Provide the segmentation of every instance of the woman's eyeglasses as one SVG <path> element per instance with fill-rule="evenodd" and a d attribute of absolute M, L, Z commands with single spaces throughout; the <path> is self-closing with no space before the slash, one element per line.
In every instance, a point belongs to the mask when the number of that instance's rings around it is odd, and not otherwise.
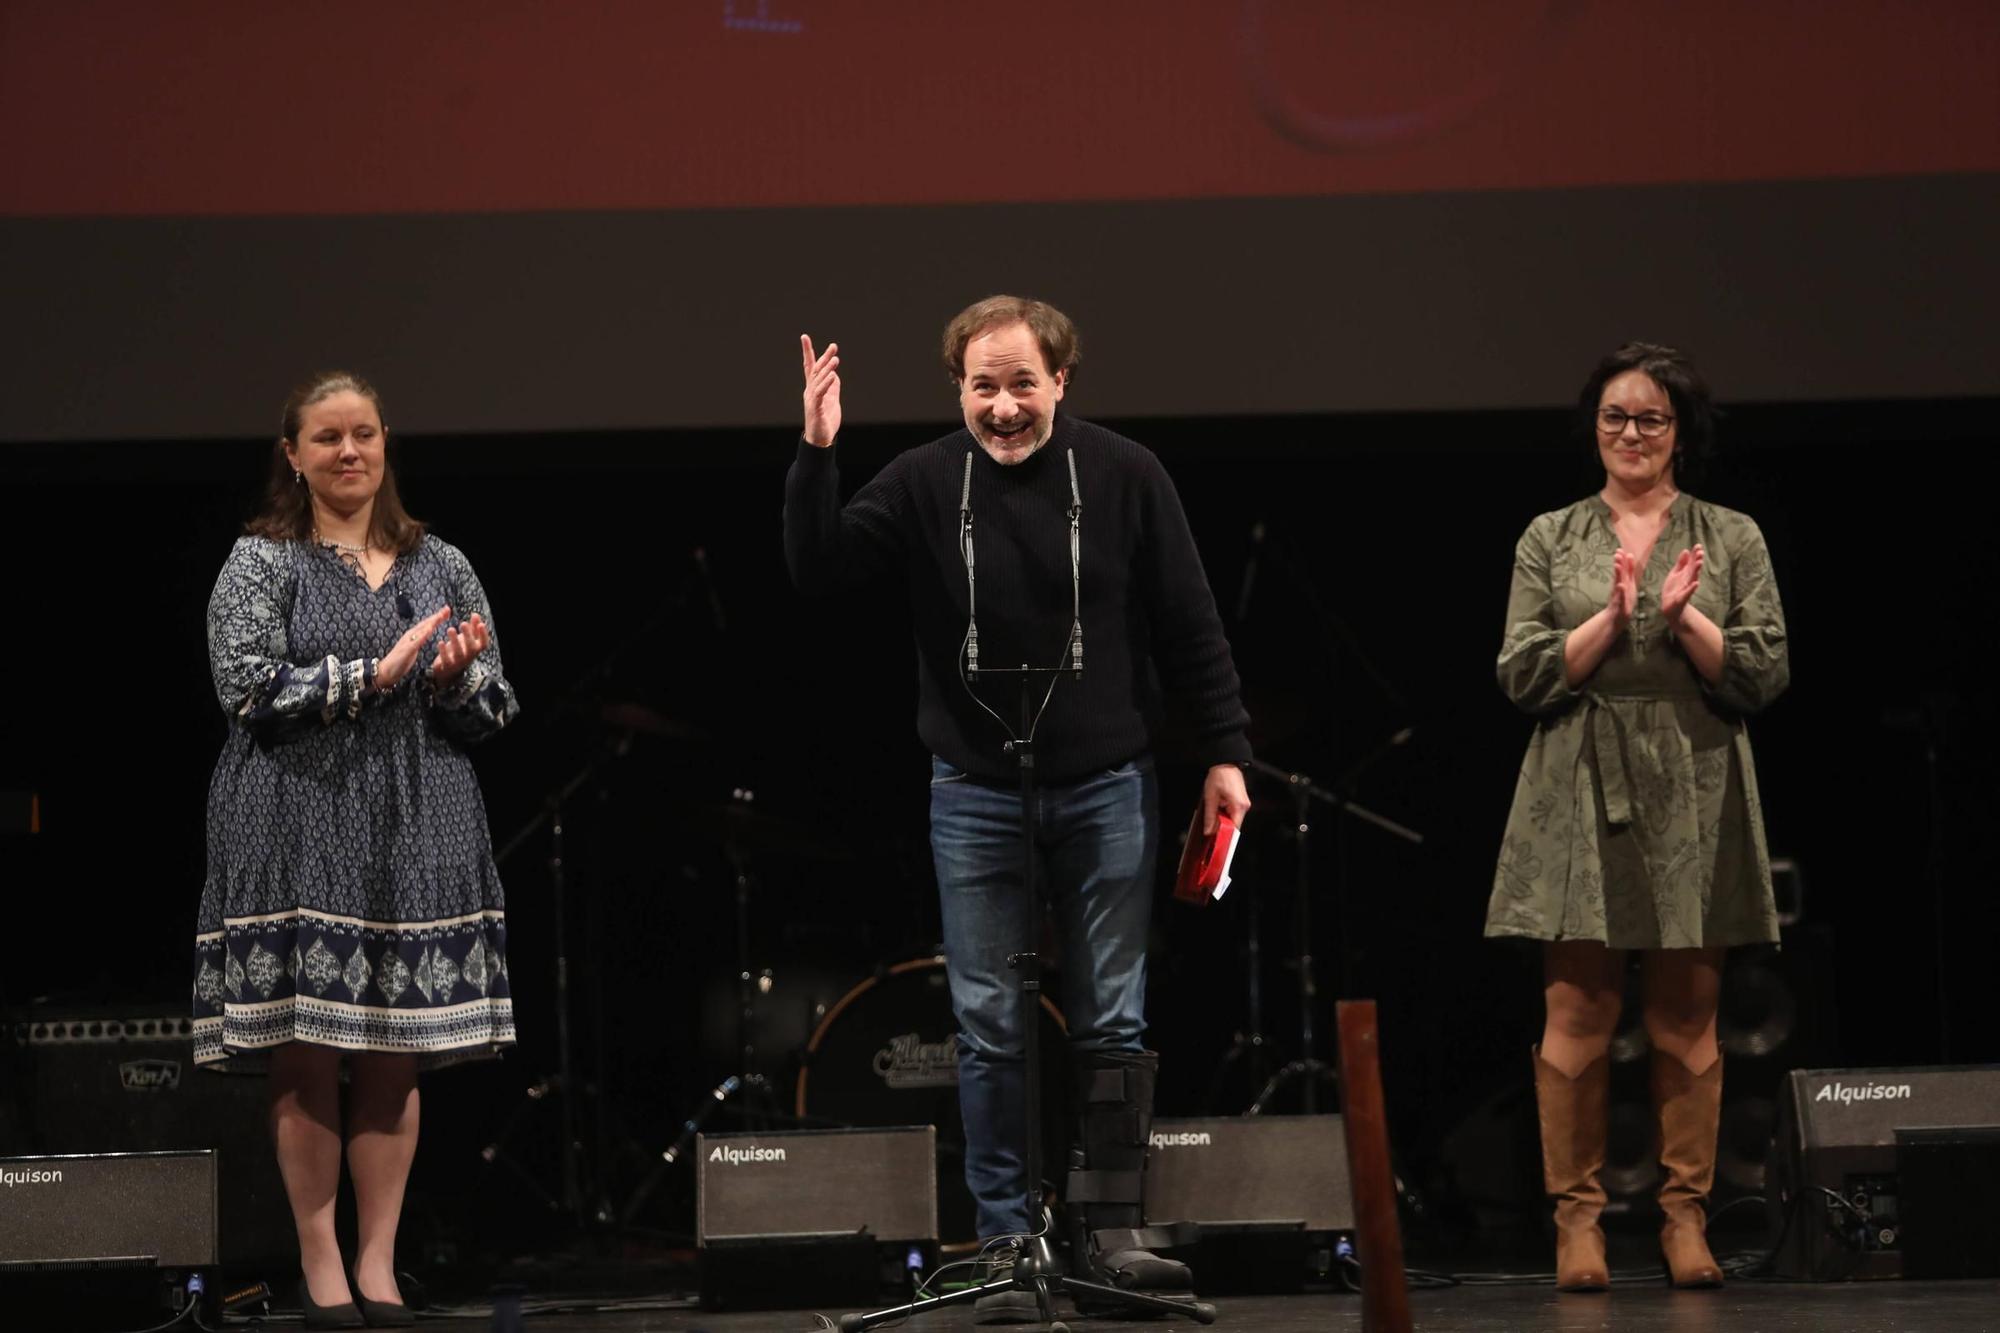
<path fill-rule="evenodd" d="M 1674 418 L 1666 414 L 1651 411 L 1632 416 L 1619 408 L 1602 408 L 1595 414 L 1598 430 L 1607 435 L 1616 436 L 1622 434 L 1628 422 L 1635 424 L 1639 435 L 1645 438 L 1657 438 L 1663 435 L 1673 423 Z"/>

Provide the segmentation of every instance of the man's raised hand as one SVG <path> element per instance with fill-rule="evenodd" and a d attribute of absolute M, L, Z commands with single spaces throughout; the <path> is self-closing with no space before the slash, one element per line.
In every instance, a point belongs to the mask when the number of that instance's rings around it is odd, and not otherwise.
<path fill-rule="evenodd" d="M 816 356 L 810 335 L 801 335 L 800 341 L 804 374 L 803 407 L 803 433 L 807 443 L 825 449 L 833 444 L 841 423 L 841 414 L 838 345 L 831 342 L 823 353 Z"/>

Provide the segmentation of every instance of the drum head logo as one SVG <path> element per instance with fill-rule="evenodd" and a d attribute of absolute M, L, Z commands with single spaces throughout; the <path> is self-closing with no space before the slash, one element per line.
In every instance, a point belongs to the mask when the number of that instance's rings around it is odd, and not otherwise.
<path fill-rule="evenodd" d="M 872 1064 L 874 1071 L 888 1087 L 899 1089 L 952 1087 L 958 1084 L 958 1049 L 956 1032 L 941 1042 L 925 1042 L 916 1031 L 895 1036 L 875 1053 Z"/>

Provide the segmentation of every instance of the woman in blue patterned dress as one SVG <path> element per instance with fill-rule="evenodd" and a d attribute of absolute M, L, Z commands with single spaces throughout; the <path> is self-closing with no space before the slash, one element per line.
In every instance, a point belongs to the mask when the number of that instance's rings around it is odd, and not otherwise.
<path fill-rule="evenodd" d="M 208 867 L 196 932 L 195 1057 L 209 1065 L 253 1052 L 269 1057 L 274 1147 L 299 1231 L 307 1323 L 321 1328 L 409 1322 L 394 1279 L 395 1233 L 418 1132 L 418 1068 L 494 1054 L 515 1041 L 506 963 L 503 901 L 479 788 L 464 747 L 502 728 L 516 713 L 482 588 L 464 556 L 411 519 L 398 499 L 377 392 L 357 375 L 318 375 L 287 400 L 264 509 L 230 551 L 209 603 L 207 632 L 213 683 L 231 727 L 211 783 L 207 821 Z M 349 1069 L 344 1148 L 356 1195 L 359 1249 L 351 1272 L 343 1267 L 332 1221 L 344 1147 L 339 1076 L 343 1052 Z"/>

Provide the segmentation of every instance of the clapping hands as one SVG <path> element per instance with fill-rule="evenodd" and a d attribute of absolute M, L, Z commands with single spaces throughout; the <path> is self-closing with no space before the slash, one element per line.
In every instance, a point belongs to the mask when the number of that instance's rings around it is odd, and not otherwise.
<path fill-rule="evenodd" d="M 432 683 L 443 685 L 457 677 L 491 642 L 490 632 L 481 615 L 476 612 L 468 621 L 446 630 L 430 670 Z M 376 666 L 375 688 L 389 690 L 402 680 L 414 666 L 423 646 L 450 617 L 452 608 L 445 606 L 410 627 Z"/>
<path fill-rule="evenodd" d="M 430 672 L 433 683 L 442 685 L 459 676 L 466 668 L 490 643 L 490 633 L 481 615 L 475 612 L 468 621 L 448 629 L 439 647 Z"/>
<path fill-rule="evenodd" d="M 1614 552 L 1612 579 L 1605 610 L 1614 626 L 1623 627 L 1636 612 L 1638 597 L 1638 563 L 1633 555 L 1622 547 Z"/>
<path fill-rule="evenodd" d="M 1705 549 L 1700 543 L 1681 551 L 1664 579 L 1660 594 L 1661 611 L 1670 624 L 1678 626 L 1684 612 L 1698 588 L 1705 561 Z M 1605 609 L 1615 625 L 1621 626 L 1630 620 L 1637 607 L 1639 563 L 1631 553 L 1620 547 L 1614 554 L 1611 586 Z"/>
<path fill-rule="evenodd" d="M 450 606 L 445 606 L 413 625 L 400 636 L 395 644 L 377 663 L 375 687 L 380 690 L 388 690 L 400 682 L 412 669 L 423 646 L 450 615 Z"/>
<path fill-rule="evenodd" d="M 1699 586 L 1701 573 L 1705 560 L 1705 550 L 1701 544 L 1696 545 L 1680 553 L 1664 580 L 1661 592 L 1661 610 L 1668 621 L 1677 626 L 1685 609 Z"/>

